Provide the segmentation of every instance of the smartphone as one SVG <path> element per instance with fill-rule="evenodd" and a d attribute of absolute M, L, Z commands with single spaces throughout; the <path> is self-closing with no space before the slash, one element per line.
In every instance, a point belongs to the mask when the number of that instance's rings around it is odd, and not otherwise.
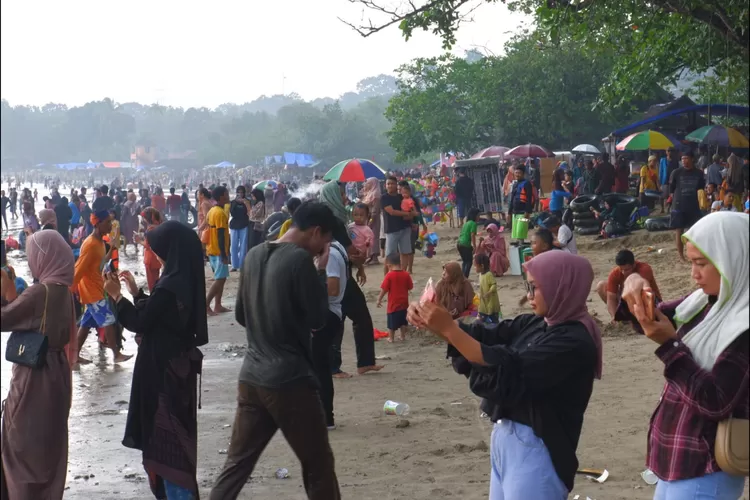
<path fill-rule="evenodd" d="M 116 271 L 115 265 L 113 260 L 111 259 L 110 259 L 105 266 L 105 269 L 106 273 L 115 273 Z"/>
<path fill-rule="evenodd" d="M 655 317 L 655 301 L 653 292 L 644 290 L 642 293 L 642 300 L 645 308 L 645 312 L 647 317 L 650 321 L 653 321 Z"/>
<path fill-rule="evenodd" d="M 7 262 L 6 249 L 5 240 L 0 240 L 0 267 L 5 267 L 7 266 Z"/>

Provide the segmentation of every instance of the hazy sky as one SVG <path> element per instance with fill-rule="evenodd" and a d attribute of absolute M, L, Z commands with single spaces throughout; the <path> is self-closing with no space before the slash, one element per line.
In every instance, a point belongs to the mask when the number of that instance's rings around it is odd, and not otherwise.
<path fill-rule="evenodd" d="M 362 8 L 345 0 L 216 0 L 196 2 L 169 0 L 3 0 L 0 4 L 0 93 L 12 104 L 43 104 L 56 101 L 74 106 L 109 96 L 118 102 L 160 103 L 177 106 L 215 106 L 227 102 L 245 103 L 263 95 L 296 92 L 306 99 L 338 95 L 354 89 L 358 80 L 381 73 L 392 73 L 396 67 L 416 57 L 439 55 L 442 51 L 440 41 L 434 34 L 421 32 L 406 43 L 396 26 L 365 39 L 338 20 L 338 16 L 354 22 L 362 19 Z M 528 21 L 521 15 L 511 15 L 501 3 L 481 6 L 473 15 L 475 21 L 460 28 L 456 53 L 479 45 L 500 54 L 504 43 Z"/>

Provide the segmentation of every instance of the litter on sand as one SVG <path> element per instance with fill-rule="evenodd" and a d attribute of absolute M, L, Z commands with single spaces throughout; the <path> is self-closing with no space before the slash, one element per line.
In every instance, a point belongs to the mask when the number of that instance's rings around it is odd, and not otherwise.
<path fill-rule="evenodd" d="M 580 469 L 575 473 L 583 475 L 590 480 L 600 483 L 604 483 L 609 477 L 609 473 L 607 469 Z"/>

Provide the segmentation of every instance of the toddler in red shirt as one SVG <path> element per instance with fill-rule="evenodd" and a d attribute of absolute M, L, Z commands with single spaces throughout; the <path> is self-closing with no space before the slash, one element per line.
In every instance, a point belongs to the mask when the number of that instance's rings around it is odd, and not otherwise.
<path fill-rule="evenodd" d="M 396 329 L 400 330 L 400 341 L 406 340 L 407 312 L 409 301 L 409 292 L 413 289 L 413 284 L 410 274 L 401 268 L 399 254 L 395 253 L 386 256 L 386 263 L 388 271 L 381 285 L 381 291 L 378 298 L 377 307 L 382 307 L 382 301 L 386 294 L 388 295 L 387 310 L 387 327 L 389 331 L 389 342 L 394 342 Z"/>

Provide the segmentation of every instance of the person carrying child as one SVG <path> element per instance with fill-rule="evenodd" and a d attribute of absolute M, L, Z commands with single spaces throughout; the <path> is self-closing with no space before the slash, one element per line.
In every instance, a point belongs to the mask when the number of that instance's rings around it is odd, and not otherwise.
<path fill-rule="evenodd" d="M 413 284 L 410 274 L 401 268 L 400 257 L 398 253 L 392 253 L 386 257 L 386 264 L 388 271 L 381 285 L 381 291 L 377 303 L 377 307 L 382 307 L 382 301 L 386 294 L 388 295 L 387 310 L 387 326 L 389 333 L 389 342 L 394 342 L 396 329 L 400 330 L 400 341 L 406 340 L 406 327 L 408 323 L 406 317 L 407 311 L 409 304 L 409 292 L 413 289 Z"/>
<path fill-rule="evenodd" d="M 495 276 L 490 269 L 490 258 L 485 254 L 477 254 L 474 259 L 475 270 L 480 276 L 480 299 L 478 311 L 480 321 L 486 324 L 498 324 L 502 317 Z"/>

